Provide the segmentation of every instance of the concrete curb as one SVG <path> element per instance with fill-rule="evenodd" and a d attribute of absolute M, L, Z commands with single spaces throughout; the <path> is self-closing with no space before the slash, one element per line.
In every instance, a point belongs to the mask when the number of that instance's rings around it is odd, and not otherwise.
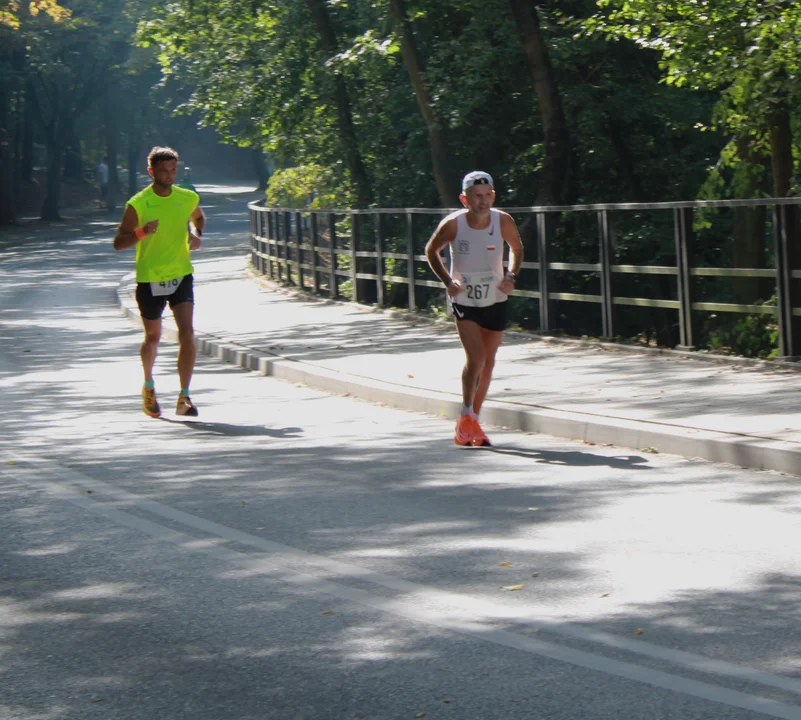
<path fill-rule="evenodd" d="M 608 416 L 560 411 L 545 407 L 487 400 L 482 409 L 482 417 L 486 424 L 591 443 L 606 444 L 700 459 L 758 470 L 769 470 L 801 476 L 801 447 L 793 443 L 733 433 L 716 432 L 655 422 L 627 420 Z M 336 394 L 343 394 L 405 410 L 455 419 L 461 410 L 461 398 L 458 394 L 423 390 L 330 370 L 311 364 L 255 350 L 196 330 L 197 350 L 205 355 L 263 375 L 298 383 Z M 118 300 L 124 316 L 141 326 L 141 322 L 133 294 L 127 287 L 135 275 L 131 273 L 123 278 L 117 290 Z M 172 327 L 164 326 L 163 337 L 176 341 L 178 336 Z"/>

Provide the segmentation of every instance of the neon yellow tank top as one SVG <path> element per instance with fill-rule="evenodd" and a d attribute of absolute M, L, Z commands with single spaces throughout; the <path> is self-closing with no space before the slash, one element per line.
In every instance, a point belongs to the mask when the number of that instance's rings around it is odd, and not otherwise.
<path fill-rule="evenodd" d="M 188 244 L 188 221 L 200 201 L 198 194 L 190 190 L 173 185 L 170 196 L 161 197 L 149 186 L 132 197 L 127 203 L 137 212 L 137 228 L 152 220 L 159 220 L 159 225 L 156 232 L 136 244 L 136 282 L 159 282 L 182 277 L 193 272 Z"/>

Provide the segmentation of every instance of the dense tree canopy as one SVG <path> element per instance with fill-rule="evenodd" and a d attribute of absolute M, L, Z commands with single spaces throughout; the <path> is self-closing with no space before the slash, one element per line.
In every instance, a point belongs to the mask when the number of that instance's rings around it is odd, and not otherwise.
<path fill-rule="evenodd" d="M 599 5 L 605 12 L 584 25 L 583 31 L 602 31 L 613 37 L 626 37 L 644 49 L 659 52 L 666 83 L 696 90 L 712 89 L 720 93 L 715 123 L 741 137 L 750 137 L 752 147 L 767 140 L 773 158 L 774 195 L 783 196 L 789 193 L 793 175 L 792 106 L 799 102 L 801 89 L 801 6 L 792 1 L 742 2 L 738 0 L 680 0 L 668 3 L 649 0 L 600 0 Z"/>
<path fill-rule="evenodd" d="M 266 153 L 274 167 L 314 167 L 327 184 L 314 193 L 342 205 L 454 205 L 460 175 L 479 166 L 495 175 L 503 205 L 596 201 L 661 200 L 791 193 L 797 130 L 790 108 L 798 101 L 801 12 L 793 2 L 613 0 L 560 0 L 541 8 L 525 0 L 445 0 L 436 4 L 414 0 L 177 0 L 161 6 L 142 0 L 39 0 L 23 3 L 1 2 L 0 134 L 6 137 L 0 176 L 0 208 L 8 206 L 13 187 L 26 179 L 32 135 L 47 148 L 53 196 L 59 176 L 80 171 L 80 158 L 129 152 L 143 142 L 148 122 L 165 111 L 182 114 L 199 125 L 215 129 L 226 142 Z M 57 194 L 43 211 L 57 215 Z"/>

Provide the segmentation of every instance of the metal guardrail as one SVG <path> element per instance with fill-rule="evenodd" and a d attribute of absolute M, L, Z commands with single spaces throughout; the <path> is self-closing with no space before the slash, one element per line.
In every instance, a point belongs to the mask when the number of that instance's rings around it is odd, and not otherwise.
<path fill-rule="evenodd" d="M 616 314 L 620 306 L 658 308 L 678 311 L 680 347 L 692 349 L 698 336 L 698 312 L 765 314 L 776 316 L 781 356 L 801 356 L 801 253 L 800 198 L 660 203 L 637 203 L 503 208 L 533 226 L 527 252 L 536 245 L 536 260 L 523 262 L 523 269 L 537 272 L 537 290 L 515 289 L 513 296 L 536 300 L 539 307 L 539 329 L 545 332 L 556 329 L 555 302 L 600 304 L 601 337 L 615 337 Z M 365 210 L 305 210 L 265 207 L 264 201 L 249 203 L 252 264 L 263 274 L 333 298 L 340 297 L 340 281 L 350 281 L 350 299 L 359 302 L 368 284 L 375 283 L 370 300 L 383 307 L 387 284 L 407 284 L 406 308 L 418 310 L 416 287 L 442 288 L 441 283 L 429 269 L 425 255 L 416 254 L 415 216 L 429 216 L 429 222 L 451 211 L 440 209 L 380 208 Z M 699 267 L 693 262 L 694 248 L 693 215 L 701 208 L 772 208 L 774 268 Z M 675 264 L 667 265 L 614 264 L 612 215 L 635 211 L 672 211 Z M 597 262 L 559 262 L 554 259 L 554 219 L 594 212 L 597 218 Z M 694 288 L 694 279 L 701 278 L 768 278 L 774 280 L 777 305 L 764 305 L 701 301 Z M 676 297 L 648 298 L 615 294 L 613 278 L 622 275 L 675 277 Z M 557 273 L 589 273 L 600 278 L 600 293 L 559 292 Z M 364 250 L 365 224 L 372 225 L 371 250 Z M 387 247 L 387 223 L 394 222 L 392 248 Z M 386 271 L 390 261 L 394 271 Z"/>

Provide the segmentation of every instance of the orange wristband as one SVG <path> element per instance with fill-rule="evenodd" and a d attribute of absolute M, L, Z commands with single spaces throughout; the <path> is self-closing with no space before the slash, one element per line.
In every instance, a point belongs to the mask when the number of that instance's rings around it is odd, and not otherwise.
<path fill-rule="evenodd" d="M 137 240 L 142 240 L 146 235 L 145 231 L 144 226 L 143 226 L 136 229 L 135 234 Z"/>

